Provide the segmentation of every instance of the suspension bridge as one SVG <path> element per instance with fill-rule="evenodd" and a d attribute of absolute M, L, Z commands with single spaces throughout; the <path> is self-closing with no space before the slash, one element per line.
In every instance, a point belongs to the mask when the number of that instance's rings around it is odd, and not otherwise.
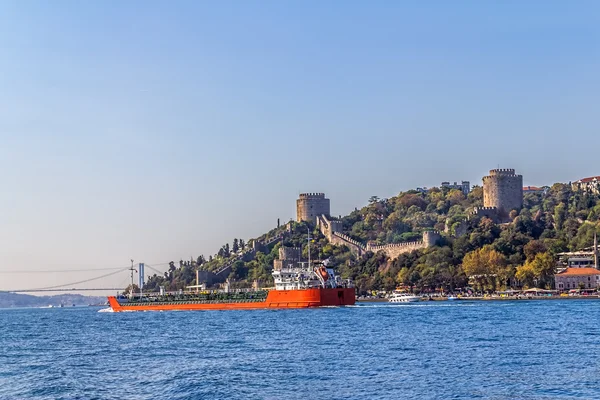
<path fill-rule="evenodd" d="M 18 293 L 68 292 L 107 291 L 121 291 L 131 284 L 130 277 L 132 280 L 133 272 L 138 272 L 132 263 L 132 266 L 115 268 L 77 269 L 49 270 L 22 270 L 0 271 L 0 275 L 19 274 L 33 274 L 37 275 L 46 274 L 58 274 L 63 273 L 68 274 L 112 271 L 101 275 L 90 278 L 68 283 L 42 287 L 19 289 L 0 290 L 1 292 Z M 106 278 L 120 274 L 127 272 L 127 282 L 118 288 L 115 284 L 109 285 L 106 284 Z M 160 276 L 165 272 L 156 268 L 162 266 L 169 265 L 169 261 L 162 263 L 154 263 L 152 264 L 144 263 L 144 268 L 148 268 Z M 99 286 L 91 287 L 85 285 L 92 282 L 96 282 Z M 101 284 L 104 279 L 105 283 Z"/>

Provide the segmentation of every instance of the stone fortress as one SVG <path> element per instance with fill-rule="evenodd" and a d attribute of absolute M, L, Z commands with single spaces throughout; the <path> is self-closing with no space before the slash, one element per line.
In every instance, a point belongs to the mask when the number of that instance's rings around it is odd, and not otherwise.
<path fill-rule="evenodd" d="M 291 264 L 296 267 L 298 263 L 305 262 L 306 260 L 302 258 L 302 249 L 299 247 L 283 247 L 283 246 L 279 248 L 279 258 L 274 260 L 274 270 L 281 270 L 283 266 L 288 266 Z"/>
<path fill-rule="evenodd" d="M 316 224 L 318 216 L 323 215 L 330 216 L 330 200 L 326 198 L 324 193 L 301 193 L 296 202 L 296 206 L 297 222 L 309 222 Z"/>
<path fill-rule="evenodd" d="M 321 232 L 328 240 L 332 244 L 341 246 L 346 245 L 355 255 L 360 256 L 369 251 L 376 252 L 382 251 L 393 260 L 401 254 L 415 250 L 434 246 L 441 236 L 439 232 L 435 231 L 425 231 L 423 234 L 423 240 L 419 241 L 384 245 L 375 245 L 372 241 L 365 244 L 361 243 L 342 233 L 342 221 L 330 219 L 330 200 L 326 198 L 324 193 L 301 193 L 296 202 L 297 222 L 308 222 L 316 224 L 319 228 Z M 297 248 L 281 248 L 279 251 L 279 260 L 275 260 L 274 269 L 280 269 L 284 265 L 293 264 L 304 261 L 301 257 L 301 249 Z"/>
<path fill-rule="evenodd" d="M 330 243 L 340 246 L 347 246 L 355 255 L 360 256 L 370 251 L 376 253 L 382 251 L 392 260 L 396 259 L 400 254 L 409 252 L 420 249 L 428 248 L 436 245 L 441 236 L 438 231 L 423 231 L 423 240 L 419 241 L 381 245 L 376 245 L 372 242 L 368 242 L 366 245 L 351 238 L 345 234 L 341 233 L 342 225 L 341 221 L 330 220 L 327 216 L 322 215 L 317 218 L 317 225 L 323 235 L 327 238 Z"/>
<path fill-rule="evenodd" d="M 475 208 L 473 215 L 485 216 L 500 222 L 506 222 L 510 221 L 509 214 L 511 210 L 521 210 L 523 203 L 523 179 L 522 175 L 517 175 L 514 169 L 492 169 L 488 176 L 483 177 L 483 198 L 484 206 Z"/>
<path fill-rule="evenodd" d="M 360 256 L 367 252 L 383 252 L 392 260 L 397 258 L 400 254 L 435 246 L 441 236 L 438 231 L 424 231 L 422 241 L 377 245 L 373 242 L 361 243 L 342 233 L 342 221 L 334 220 L 330 217 L 330 200 L 326 198 L 324 193 L 301 193 L 296 202 L 297 222 L 309 222 L 317 225 L 323 235 L 333 244 L 348 247 L 355 255 Z M 491 169 L 488 176 L 483 177 L 483 207 L 474 208 L 473 215 L 485 216 L 497 222 L 510 222 L 509 214 L 513 210 L 520 210 L 523 205 L 523 176 L 516 174 L 515 169 Z M 301 261 L 300 249 L 280 249 L 280 258 L 275 266 L 280 268 L 285 263 L 296 263 Z M 470 192 L 470 182 L 462 180 L 461 184 L 442 182 L 442 187 L 461 190 L 465 195 Z"/>

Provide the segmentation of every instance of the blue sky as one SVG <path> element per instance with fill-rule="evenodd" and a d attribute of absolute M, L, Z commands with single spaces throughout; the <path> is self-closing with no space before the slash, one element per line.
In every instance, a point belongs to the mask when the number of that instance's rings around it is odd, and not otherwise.
<path fill-rule="evenodd" d="M 327 192 L 334 214 L 344 214 L 365 204 L 370 196 L 390 197 L 402 190 L 464 179 L 477 184 L 491 167 L 516 168 L 527 184 L 540 185 L 600 174 L 593 150 L 600 145 L 600 77 L 600 3 L 593 1 L 288 1 L 176 1 L 86 1 L 4 1 L 0 3 L 0 162 L 3 189 L 0 198 L 0 270 L 93 268 L 127 266 L 130 259 L 155 263 L 211 253 L 235 237 L 251 238 L 295 216 L 295 199 L 300 192 Z M 0 288 L 78 280 L 75 273 L 69 276 L 0 274 Z"/>

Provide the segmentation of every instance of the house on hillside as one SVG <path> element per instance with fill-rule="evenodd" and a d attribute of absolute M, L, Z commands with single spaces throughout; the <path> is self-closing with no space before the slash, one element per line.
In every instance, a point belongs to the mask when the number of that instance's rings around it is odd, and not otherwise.
<path fill-rule="evenodd" d="M 600 176 L 594 176 L 580 179 L 572 183 L 572 189 L 576 191 L 580 191 L 595 194 L 600 194 Z"/>

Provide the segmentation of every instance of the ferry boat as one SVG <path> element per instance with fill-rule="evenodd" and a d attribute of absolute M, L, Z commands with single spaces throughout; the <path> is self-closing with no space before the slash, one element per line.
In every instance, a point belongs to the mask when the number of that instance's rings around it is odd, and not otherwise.
<path fill-rule="evenodd" d="M 342 279 L 334 274 L 333 270 L 323 265 L 312 267 L 309 261 L 308 265 L 301 263 L 299 267 L 288 267 L 273 271 L 275 287 L 271 289 L 255 290 L 234 290 L 208 291 L 165 293 L 162 289 L 160 293 L 125 296 L 121 295 L 108 297 L 109 306 L 116 312 L 127 311 L 203 310 L 219 310 L 308 308 L 315 307 L 355 305 L 355 289 L 351 281 Z"/>
<path fill-rule="evenodd" d="M 421 299 L 420 297 L 409 293 L 401 292 L 397 292 L 395 291 L 390 297 L 388 301 L 391 303 L 415 302 L 419 302 Z"/>

